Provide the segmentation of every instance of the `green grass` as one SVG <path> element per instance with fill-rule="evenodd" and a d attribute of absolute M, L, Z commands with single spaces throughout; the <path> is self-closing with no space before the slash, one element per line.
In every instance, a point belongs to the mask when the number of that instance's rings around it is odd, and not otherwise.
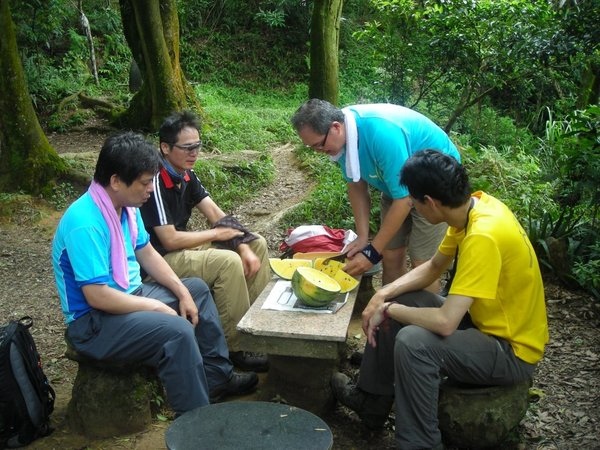
<path fill-rule="evenodd" d="M 249 93 L 240 89 L 222 86 L 201 84 L 195 87 L 204 113 L 202 136 L 207 153 L 228 155 L 247 150 L 258 152 L 258 156 L 238 161 L 234 164 L 224 163 L 218 158 L 200 158 L 196 166 L 196 170 L 205 186 L 215 201 L 226 211 L 258 194 L 259 190 L 267 186 L 273 182 L 275 170 L 269 149 L 287 142 L 299 141 L 289 121 L 290 117 L 302 101 L 300 95 L 287 92 L 257 92 Z"/>
<path fill-rule="evenodd" d="M 281 143 L 299 141 L 295 134 L 289 120 L 299 105 L 304 101 L 298 91 L 286 92 L 271 91 L 267 93 L 255 92 L 251 93 L 238 89 L 229 87 L 209 85 L 197 85 L 196 90 L 205 114 L 203 129 L 203 138 L 208 152 L 228 153 L 243 150 L 266 151 L 273 146 Z"/>
<path fill-rule="evenodd" d="M 274 166 L 271 156 L 265 153 L 253 161 L 240 161 L 232 165 L 226 165 L 214 160 L 199 160 L 196 164 L 195 171 L 215 202 L 226 212 L 231 211 L 234 207 L 258 194 L 260 190 L 273 182 L 274 176 Z"/>

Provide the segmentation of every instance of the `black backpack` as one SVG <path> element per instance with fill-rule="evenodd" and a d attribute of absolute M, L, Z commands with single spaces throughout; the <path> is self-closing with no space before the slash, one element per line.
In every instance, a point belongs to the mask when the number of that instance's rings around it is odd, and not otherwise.
<path fill-rule="evenodd" d="M 36 439 L 50 434 L 53 430 L 50 426 L 50 415 L 54 408 L 55 393 L 42 369 L 41 359 L 29 330 L 33 323 L 31 317 L 24 317 L 18 321 L 11 321 L 7 324 L 0 327 L 0 447 L 14 448 L 24 446 Z"/>

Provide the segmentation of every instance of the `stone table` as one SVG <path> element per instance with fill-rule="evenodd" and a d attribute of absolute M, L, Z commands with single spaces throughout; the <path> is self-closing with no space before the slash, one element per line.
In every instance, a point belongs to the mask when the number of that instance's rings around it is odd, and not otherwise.
<path fill-rule="evenodd" d="M 270 367 L 265 384 L 259 393 L 260 400 L 281 400 L 319 414 L 326 412 L 334 403 L 330 385 L 330 376 L 338 369 L 340 354 L 345 348 L 348 326 L 350 322 L 358 290 L 350 291 L 345 305 L 334 314 L 323 314 L 261 309 L 276 282 L 273 278 L 236 327 L 242 332 L 240 337 L 242 349 L 246 351 L 265 353 L 269 355 Z"/>

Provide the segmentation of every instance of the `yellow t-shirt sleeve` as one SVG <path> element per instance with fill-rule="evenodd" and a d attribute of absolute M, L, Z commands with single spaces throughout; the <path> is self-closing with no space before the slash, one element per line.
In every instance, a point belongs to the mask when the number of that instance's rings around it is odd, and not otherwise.
<path fill-rule="evenodd" d="M 502 260 L 497 246 L 493 239 L 488 236 L 474 234 L 470 234 L 461 244 L 459 248 L 457 272 L 449 293 L 456 295 L 460 295 L 475 298 L 495 299 L 497 295 L 497 288 L 502 264 Z"/>

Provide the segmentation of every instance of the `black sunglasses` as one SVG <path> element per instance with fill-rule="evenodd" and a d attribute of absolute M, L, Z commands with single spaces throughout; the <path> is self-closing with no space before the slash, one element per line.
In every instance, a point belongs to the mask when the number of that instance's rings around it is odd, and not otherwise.
<path fill-rule="evenodd" d="M 191 153 L 195 151 L 200 151 L 202 148 L 202 142 L 201 140 L 195 143 L 183 145 L 175 144 L 177 143 L 171 145 L 174 147 L 176 147 L 189 153 Z"/>

